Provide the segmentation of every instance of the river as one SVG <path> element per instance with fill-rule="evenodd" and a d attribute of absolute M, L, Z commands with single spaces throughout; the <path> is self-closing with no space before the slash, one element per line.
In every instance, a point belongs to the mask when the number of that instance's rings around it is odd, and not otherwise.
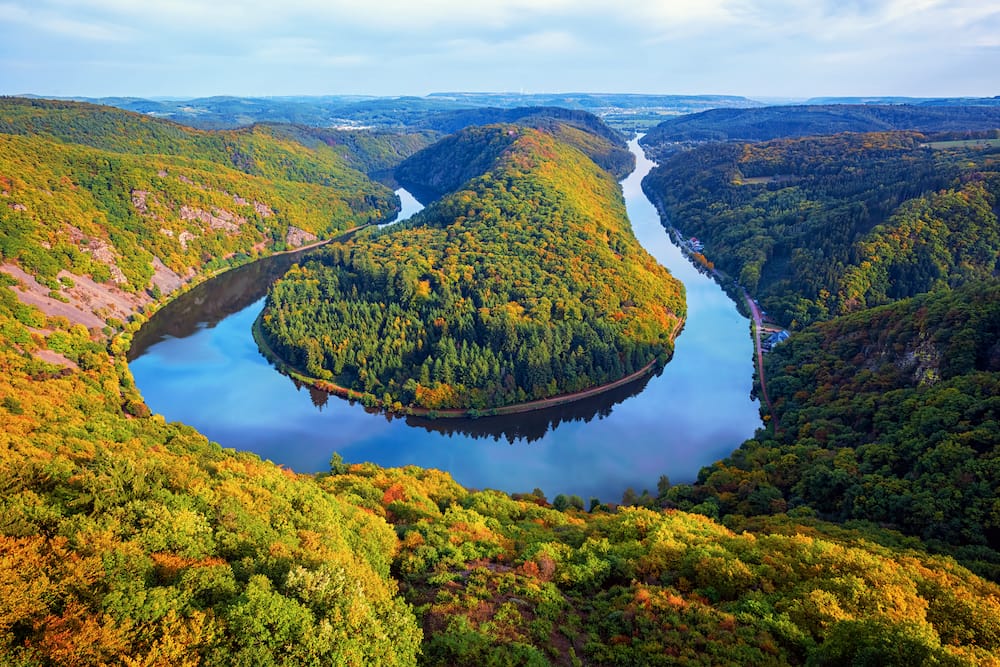
<path fill-rule="evenodd" d="M 190 424 L 223 446 L 247 450 L 303 473 L 325 470 L 334 451 L 350 462 L 371 461 L 383 466 L 414 465 L 448 471 L 463 486 L 525 493 L 539 487 L 551 498 L 560 492 L 617 503 L 626 487 L 654 492 L 660 474 L 675 482 L 692 482 L 701 467 L 727 455 L 760 426 L 757 402 L 750 399 L 753 369 L 753 348 L 748 321 L 715 282 L 698 272 L 668 238 L 655 210 L 643 194 L 639 183 L 652 166 L 634 140 L 629 146 L 637 158 L 637 169 L 621 183 L 634 232 L 644 247 L 686 285 L 688 317 L 673 358 L 660 373 L 606 394 L 562 407 L 519 415 L 468 420 L 401 418 L 367 410 L 362 406 L 299 385 L 275 371 L 256 349 L 250 327 L 262 307 L 267 286 L 298 258 L 295 254 L 271 258 L 219 275 L 164 307 L 137 333 L 129 368 L 150 409 L 168 418 Z M 420 205 L 403 191 L 401 219 L 417 211 Z"/>

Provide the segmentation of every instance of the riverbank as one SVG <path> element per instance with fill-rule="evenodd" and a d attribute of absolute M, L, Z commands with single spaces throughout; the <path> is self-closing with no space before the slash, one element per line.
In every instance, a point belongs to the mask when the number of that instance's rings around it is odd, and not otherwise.
<path fill-rule="evenodd" d="M 526 402 L 490 408 L 448 408 L 434 409 L 396 403 L 389 405 L 372 394 L 357 391 L 326 380 L 305 375 L 275 352 L 268 343 L 260 324 L 265 313 L 263 309 L 253 322 L 252 336 L 261 353 L 278 371 L 299 382 L 332 395 L 361 403 L 366 406 L 401 415 L 435 418 L 472 418 L 520 414 L 559 406 L 592 397 L 632 383 L 653 372 L 658 364 L 654 358 L 643 368 L 615 381 L 587 389 Z M 671 342 L 683 327 L 684 320 L 680 320 L 672 333 Z"/>

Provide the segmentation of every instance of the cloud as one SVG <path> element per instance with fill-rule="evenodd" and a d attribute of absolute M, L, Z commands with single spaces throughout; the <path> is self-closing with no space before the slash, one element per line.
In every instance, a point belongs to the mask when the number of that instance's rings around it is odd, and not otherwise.
<path fill-rule="evenodd" d="M 499 58 L 536 58 L 540 56 L 550 56 L 573 53 L 583 47 L 572 34 L 564 31 L 551 30 L 515 36 L 511 38 L 490 39 L 478 38 L 465 38 L 449 40 L 444 43 L 444 51 L 453 58 L 488 58 L 492 60 Z"/>
<path fill-rule="evenodd" d="M 0 23 L 19 24 L 39 31 L 86 40 L 110 42 L 128 41 L 134 37 L 131 31 L 121 26 L 66 17 L 50 11 L 25 8 L 12 3 L 0 3 Z"/>
<path fill-rule="evenodd" d="M 309 38 L 276 38 L 267 41 L 253 51 L 250 58 L 270 64 L 307 64 L 312 66 L 340 68 L 345 67 L 355 67 L 367 63 L 370 58 L 366 55 L 354 53 L 342 54 L 329 53 L 324 44 L 317 40 Z"/>

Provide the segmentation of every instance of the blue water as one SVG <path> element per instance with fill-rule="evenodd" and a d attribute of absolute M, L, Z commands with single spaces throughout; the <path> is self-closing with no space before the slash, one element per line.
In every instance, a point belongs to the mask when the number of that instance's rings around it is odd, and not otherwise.
<path fill-rule="evenodd" d="M 616 502 L 626 487 L 654 490 L 662 473 L 675 482 L 692 481 L 703 466 L 727 455 L 760 426 L 757 403 L 750 400 L 754 351 L 747 320 L 737 312 L 735 305 L 711 279 L 699 273 L 670 241 L 654 209 L 640 190 L 640 181 L 652 166 L 634 141 L 629 145 L 637 157 L 637 169 L 622 184 L 630 219 L 640 243 L 686 285 L 688 317 L 672 358 L 661 374 L 587 401 L 535 413 L 475 420 L 427 420 L 391 417 L 301 386 L 275 371 L 258 351 L 250 333 L 252 323 L 263 306 L 263 289 L 294 259 L 281 259 L 269 269 L 264 261 L 225 274 L 183 296 L 154 316 L 137 338 L 131 369 L 149 407 L 169 420 L 185 421 L 224 446 L 248 450 L 301 472 L 326 471 L 332 452 L 339 452 L 347 462 L 371 461 L 384 466 L 415 465 L 449 471 L 464 486 L 518 492 L 541 488 L 550 498 L 561 492 Z M 420 208 L 405 192 L 403 218 Z"/>

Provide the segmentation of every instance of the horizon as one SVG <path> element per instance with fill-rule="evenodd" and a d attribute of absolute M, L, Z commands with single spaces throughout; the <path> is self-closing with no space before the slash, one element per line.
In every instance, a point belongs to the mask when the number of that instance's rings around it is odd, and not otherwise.
<path fill-rule="evenodd" d="M 632 92 L 586 91 L 562 91 L 558 90 L 529 92 L 496 90 L 468 91 L 446 91 L 436 90 L 422 94 L 367 94 L 350 92 L 336 93 L 320 93 L 243 95 L 231 93 L 220 93 L 190 96 L 174 94 L 151 95 L 147 96 L 130 94 L 108 95 L 73 95 L 41 94 L 33 92 L 0 93 L 0 97 L 95 102 L 114 99 L 127 99 L 157 102 L 181 102 L 216 99 L 269 100 L 289 101 L 334 98 L 356 98 L 360 100 L 423 99 L 438 97 L 445 98 L 450 95 L 461 96 L 521 96 L 525 97 L 588 96 L 651 97 L 704 99 L 708 98 L 741 99 L 777 106 L 784 104 L 797 105 L 808 104 L 815 100 L 845 100 L 834 104 L 872 103 L 879 104 L 887 100 L 900 100 L 900 103 L 953 99 L 982 100 L 1000 99 L 1000 95 L 929 95 L 917 96 L 886 94 L 852 95 L 771 96 L 764 95 L 717 93 Z"/>

